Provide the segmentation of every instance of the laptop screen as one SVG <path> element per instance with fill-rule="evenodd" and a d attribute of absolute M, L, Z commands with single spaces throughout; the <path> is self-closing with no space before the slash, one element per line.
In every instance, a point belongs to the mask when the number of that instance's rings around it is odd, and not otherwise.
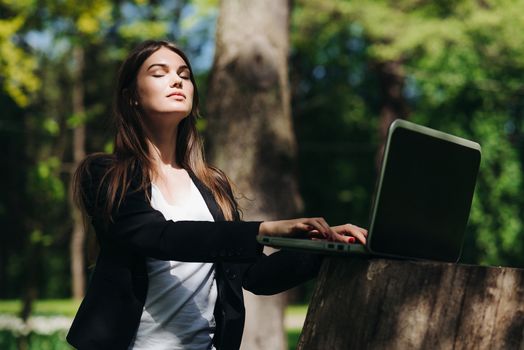
<path fill-rule="evenodd" d="M 398 126 L 390 136 L 382 177 L 381 185 L 377 194 L 375 213 L 372 224 L 372 234 L 369 247 L 373 253 L 453 262 L 457 261 L 460 255 L 480 162 L 480 150 L 469 146 L 429 135 L 422 132 Z"/>

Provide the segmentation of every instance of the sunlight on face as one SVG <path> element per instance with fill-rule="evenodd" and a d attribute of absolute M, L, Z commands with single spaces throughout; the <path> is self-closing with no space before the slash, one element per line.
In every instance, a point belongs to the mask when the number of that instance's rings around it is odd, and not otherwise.
<path fill-rule="evenodd" d="M 145 60 L 140 68 L 137 76 L 137 80 L 139 99 L 139 104 L 149 118 L 154 122 L 171 123 L 177 123 L 190 114 L 192 108 L 193 100 L 194 86 L 190 79 L 191 73 L 186 63 L 180 55 L 167 48 L 162 47 Z"/>

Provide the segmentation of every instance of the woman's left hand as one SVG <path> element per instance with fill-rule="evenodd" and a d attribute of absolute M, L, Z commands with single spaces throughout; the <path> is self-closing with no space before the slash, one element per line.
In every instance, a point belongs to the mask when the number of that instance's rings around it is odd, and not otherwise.
<path fill-rule="evenodd" d="M 343 235 L 354 237 L 355 240 L 362 244 L 366 244 L 367 234 L 368 236 L 368 231 L 365 229 L 355 225 L 351 224 L 347 224 L 336 226 L 332 226 L 331 229 L 337 233 Z"/>

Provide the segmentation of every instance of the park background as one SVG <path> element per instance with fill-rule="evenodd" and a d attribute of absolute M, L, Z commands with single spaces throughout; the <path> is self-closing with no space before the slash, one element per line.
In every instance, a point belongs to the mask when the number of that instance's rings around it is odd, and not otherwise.
<path fill-rule="evenodd" d="M 243 190 L 253 186 L 279 197 L 278 204 L 261 216 L 276 219 L 288 213 L 325 217 L 332 224 L 349 222 L 366 227 L 384 132 L 394 118 L 404 118 L 479 142 L 482 147 L 482 162 L 460 263 L 520 267 L 524 266 L 524 186 L 522 174 L 524 158 L 524 2 L 515 0 L 401 1 L 313 0 L 280 1 L 228 0 L 140 1 L 0 0 L 0 161 L 2 165 L 0 207 L 0 348 L 63 348 L 64 326 L 74 313 L 89 274 L 90 260 L 85 251 L 90 239 L 82 235 L 78 212 L 73 208 L 69 189 L 72 172 L 84 153 L 112 150 L 111 98 L 118 66 L 130 49 L 145 38 L 166 38 L 175 42 L 189 55 L 202 97 L 199 127 L 205 137 L 210 159 L 219 163 L 229 156 L 216 153 L 234 147 L 249 155 L 248 151 L 213 117 L 220 114 L 220 101 L 233 101 L 232 107 L 253 119 L 242 119 L 246 134 L 272 146 L 267 149 L 277 155 L 265 164 L 264 175 L 287 178 L 283 187 L 272 181 L 235 179 Z M 246 97 L 262 96 L 276 86 L 284 112 L 266 110 L 263 97 L 256 112 L 250 113 L 233 81 L 218 77 L 238 74 L 238 70 L 218 64 L 236 44 L 243 50 L 248 42 L 257 54 L 246 56 L 255 72 L 243 80 Z M 216 45 L 217 33 L 254 15 L 258 19 L 282 19 L 284 31 L 269 27 L 252 33 L 247 25 L 229 32 L 238 33 L 238 39 Z M 285 299 L 296 305 L 307 305 L 313 284 L 292 291 Z M 266 131 L 268 123 L 277 128 L 284 125 L 276 115 L 291 118 L 292 128 L 282 127 L 284 147 Z M 284 82 L 269 75 L 267 62 L 283 53 L 286 58 L 277 69 Z M 50 319 L 36 320 L 29 327 L 19 320 L 54 315 Z M 220 116 L 233 125 L 237 114 L 225 115 Z M 300 329 L 288 332 L 292 344 Z M 246 210 L 247 216 L 264 209 Z M 236 153 L 230 160 L 242 160 Z"/>

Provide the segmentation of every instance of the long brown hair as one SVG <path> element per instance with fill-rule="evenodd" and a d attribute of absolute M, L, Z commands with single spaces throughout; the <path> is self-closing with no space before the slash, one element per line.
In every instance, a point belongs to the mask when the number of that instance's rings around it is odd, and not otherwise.
<path fill-rule="evenodd" d="M 138 190 L 143 190 L 149 199 L 149 194 L 147 190 L 151 182 L 150 175 L 154 169 L 144 131 L 144 113 L 137 105 L 138 100 L 137 75 L 140 67 L 147 58 L 162 47 L 169 49 L 181 56 L 191 71 L 190 79 L 194 87 L 193 105 L 190 114 L 179 123 L 176 148 L 176 160 L 179 165 L 193 174 L 209 188 L 223 213 L 226 220 L 233 220 L 238 218 L 238 205 L 232 193 L 230 181 L 222 171 L 206 163 L 204 156 L 202 141 L 196 127 L 196 121 L 199 116 L 198 102 L 199 98 L 196 84 L 188 58 L 181 50 L 172 43 L 160 40 L 147 40 L 136 47 L 129 55 L 120 67 L 114 99 L 114 119 L 116 130 L 114 142 L 114 150 L 111 155 L 99 153 L 88 156 L 78 167 L 73 178 L 74 194 L 77 203 L 83 208 L 83 199 L 85 195 L 82 185 L 83 177 L 87 174 L 91 161 L 98 157 L 108 157 L 112 159 L 99 185 L 96 196 L 103 195 L 105 199 L 105 204 L 102 210 L 105 220 L 112 220 L 111 213 L 120 206 L 125 194 L 129 189 L 132 177 L 137 175 L 141 178 Z"/>

